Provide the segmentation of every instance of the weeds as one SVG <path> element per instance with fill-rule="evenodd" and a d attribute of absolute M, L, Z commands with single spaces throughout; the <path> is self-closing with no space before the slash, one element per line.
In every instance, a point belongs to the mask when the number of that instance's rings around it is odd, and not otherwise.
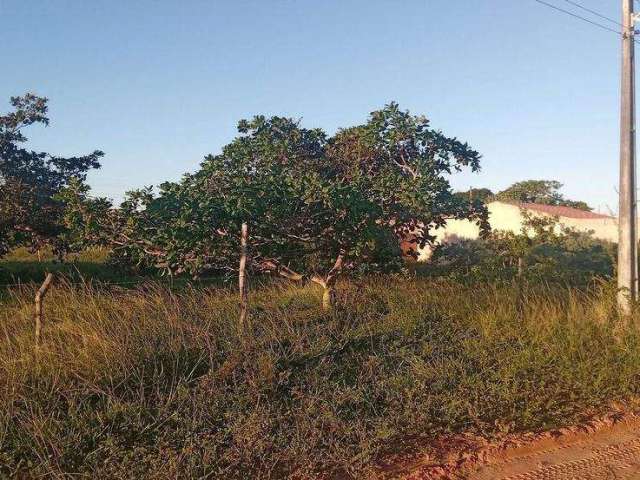
<path fill-rule="evenodd" d="M 605 283 L 587 293 L 566 289 L 524 288 L 517 308 L 513 288 L 483 284 L 468 286 L 446 281 L 390 279 L 386 277 L 342 285 L 338 308 L 332 313 L 321 312 L 318 289 L 276 284 L 252 292 L 251 324 L 244 333 L 237 328 L 237 295 L 221 288 L 185 289 L 176 294 L 157 284 L 145 284 L 134 290 L 57 286 L 48 297 L 42 350 L 34 353 L 30 293 L 13 294 L 0 315 L 0 475 L 35 476 L 83 475 L 94 478 L 261 478 L 366 477 L 382 453 L 402 448 L 403 439 L 421 437 L 427 442 L 446 432 L 474 432 L 491 437 L 512 431 L 548 428 L 575 421 L 582 412 L 639 394 L 640 346 L 637 334 L 614 317 L 614 293 Z"/>

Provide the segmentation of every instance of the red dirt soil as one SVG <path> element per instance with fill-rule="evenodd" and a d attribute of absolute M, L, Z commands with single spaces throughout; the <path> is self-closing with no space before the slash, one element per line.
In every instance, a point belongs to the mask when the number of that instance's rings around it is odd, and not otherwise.
<path fill-rule="evenodd" d="M 429 445 L 428 453 L 391 457 L 378 472 L 381 478 L 394 478 L 406 480 L 443 480 L 448 479 L 495 480 L 617 480 L 640 479 L 640 416 L 619 411 L 605 416 L 593 418 L 579 426 L 540 433 L 512 434 L 493 444 L 473 435 L 461 435 L 444 438 L 437 444 Z"/>

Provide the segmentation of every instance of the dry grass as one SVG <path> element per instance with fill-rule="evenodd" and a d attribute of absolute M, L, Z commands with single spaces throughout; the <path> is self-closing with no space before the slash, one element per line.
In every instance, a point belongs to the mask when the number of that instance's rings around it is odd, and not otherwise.
<path fill-rule="evenodd" d="M 43 347 L 34 351 L 31 293 L 14 293 L 0 314 L 0 475 L 61 477 L 74 474 L 93 478 L 255 478 L 366 477 L 381 454 L 401 447 L 403 439 L 419 437 L 427 440 L 448 432 L 470 431 L 491 437 L 515 430 L 547 428 L 575 421 L 582 412 L 639 394 L 640 348 L 636 331 L 621 324 L 614 314 L 612 290 L 605 284 L 588 293 L 570 290 L 516 289 L 486 285 L 465 286 L 450 282 L 381 278 L 342 285 L 340 304 L 334 313 L 323 313 L 319 307 L 320 292 L 313 287 L 274 285 L 252 293 L 252 327 L 243 333 L 236 328 L 237 297 L 224 289 L 185 289 L 176 294 L 154 283 L 131 290 L 56 286 L 47 299 Z"/>
<path fill-rule="evenodd" d="M 84 278 L 89 278 L 107 282 L 115 282 L 137 280 L 142 279 L 133 275 L 124 276 L 122 270 L 107 264 L 108 251 L 100 248 L 91 248 L 79 253 L 69 254 L 65 263 L 60 263 L 49 249 L 44 249 L 40 252 L 40 256 L 34 253 L 30 253 L 26 248 L 19 248 L 4 257 L 0 258 L 0 296 L 4 293 L 5 285 L 36 283 L 41 283 L 44 279 L 47 272 L 54 272 L 65 275 L 69 280 L 78 281 Z"/>

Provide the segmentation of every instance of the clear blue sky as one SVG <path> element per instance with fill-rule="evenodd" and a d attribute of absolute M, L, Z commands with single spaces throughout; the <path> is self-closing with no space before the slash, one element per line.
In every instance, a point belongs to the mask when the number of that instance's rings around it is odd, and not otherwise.
<path fill-rule="evenodd" d="M 394 99 L 413 113 L 428 115 L 433 126 L 472 144 L 483 156 L 483 173 L 457 175 L 451 182 L 458 189 L 485 186 L 498 190 L 517 180 L 532 178 L 558 179 L 564 183 L 566 196 L 587 200 L 594 208 L 616 207 L 618 149 L 619 37 L 553 11 L 531 0 L 258 0 L 180 0 L 0 0 L 0 42 L 3 46 L 0 111 L 7 111 L 9 96 L 31 91 L 50 98 L 51 127 L 28 129 L 32 148 L 63 154 L 82 154 L 99 148 L 106 152 L 102 170 L 89 178 L 95 193 L 120 200 L 124 190 L 179 178 L 182 173 L 195 170 L 205 154 L 215 153 L 234 136 L 237 120 L 257 114 L 278 114 L 302 118 L 304 126 L 321 127 L 332 134 L 336 128 L 363 122 L 369 112 Z M 619 19 L 619 0 L 579 0 L 585 5 Z M 547 0 L 567 8 L 564 0 Z"/>

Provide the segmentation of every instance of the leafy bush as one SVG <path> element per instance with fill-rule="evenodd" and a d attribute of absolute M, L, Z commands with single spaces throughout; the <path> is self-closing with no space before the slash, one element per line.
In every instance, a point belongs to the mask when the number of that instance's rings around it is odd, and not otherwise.
<path fill-rule="evenodd" d="M 423 270 L 430 274 L 474 281 L 512 281 L 516 276 L 524 280 L 539 282 L 562 283 L 570 285 L 586 285 L 595 278 L 608 279 L 614 274 L 616 246 L 612 243 L 595 239 L 591 234 L 564 227 L 558 224 L 558 219 L 551 217 L 535 217 L 526 215 L 523 230 L 519 233 L 495 231 L 478 240 L 464 240 L 443 244 L 436 249 L 429 265 Z"/>

